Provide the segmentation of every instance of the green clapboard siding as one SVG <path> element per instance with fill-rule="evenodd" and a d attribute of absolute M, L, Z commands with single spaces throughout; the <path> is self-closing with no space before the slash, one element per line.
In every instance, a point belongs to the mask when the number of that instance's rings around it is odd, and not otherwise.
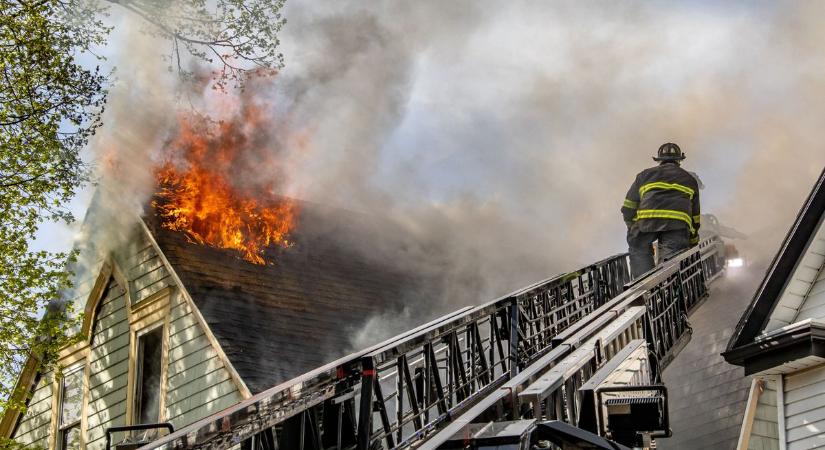
<path fill-rule="evenodd" d="M 91 335 L 91 348 L 87 362 L 88 369 L 87 450 L 102 450 L 105 444 L 105 430 L 109 427 L 127 424 L 129 353 L 131 335 L 127 308 L 151 296 L 174 282 L 162 260 L 150 244 L 135 241 L 131 243 L 125 264 L 131 298 L 127 296 L 125 286 L 119 286 L 115 278 L 110 278 L 106 294 L 98 306 Z M 176 427 L 184 426 L 238 402 L 242 397 L 227 368 L 219 357 L 189 305 L 180 293 L 176 292 L 170 298 L 168 357 L 168 370 L 166 384 L 165 420 L 172 422 Z M 13 437 L 17 441 L 28 446 L 48 448 L 52 400 L 52 375 L 48 374 L 42 377 L 34 393 L 28 409 Z M 91 288 L 91 282 L 83 284 L 87 293 Z M 115 436 L 116 441 L 123 436 Z"/>
<path fill-rule="evenodd" d="M 167 417 L 177 428 L 186 425 L 240 401 L 242 397 L 223 362 L 218 358 L 217 353 L 210 343 L 186 302 L 181 295 L 174 295 L 170 306 L 172 310 L 170 329 L 169 358 L 166 404 Z"/>
<path fill-rule="evenodd" d="M 99 311 L 106 311 L 110 314 L 102 319 L 96 320 L 93 330 L 93 347 L 89 358 L 90 370 L 89 381 L 88 436 L 89 442 L 87 446 L 89 450 L 102 449 L 106 443 L 101 439 L 105 434 L 106 428 L 125 424 L 125 411 L 126 407 L 129 347 L 129 331 L 127 311 L 127 297 L 121 288 L 113 278 L 108 289 L 110 293 L 103 301 Z"/>
<path fill-rule="evenodd" d="M 145 250 L 140 255 L 134 266 L 129 271 L 130 283 L 133 294 L 133 300 L 136 304 L 144 300 L 164 288 L 173 284 L 172 279 L 168 271 L 161 258 L 155 253 L 153 249 L 149 249 L 150 251 Z"/>
<path fill-rule="evenodd" d="M 26 412 L 13 436 L 12 436 L 15 441 L 26 446 L 48 448 L 48 439 L 50 432 L 51 409 L 52 399 L 52 383 L 53 377 L 52 373 L 46 373 L 40 380 L 35 390 Z"/>

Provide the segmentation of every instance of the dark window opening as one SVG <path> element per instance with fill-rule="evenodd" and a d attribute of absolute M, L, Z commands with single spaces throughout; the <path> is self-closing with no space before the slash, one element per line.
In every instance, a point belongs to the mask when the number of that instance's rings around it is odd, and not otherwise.
<path fill-rule="evenodd" d="M 157 423 L 160 419 L 160 396 L 162 353 L 163 327 L 158 327 L 138 337 L 136 382 L 135 403 L 135 424 Z"/>
<path fill-rule="evenodd" d="M 80 450 L 80 424 L 78 423 L 62 430 L 60 434 L 61 435 L 60 450 Z"/>

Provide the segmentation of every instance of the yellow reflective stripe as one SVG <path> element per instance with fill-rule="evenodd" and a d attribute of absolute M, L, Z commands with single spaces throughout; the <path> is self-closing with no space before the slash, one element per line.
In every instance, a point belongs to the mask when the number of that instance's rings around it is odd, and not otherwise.
<path fill-rule="evenodd" d="M 643 198 L 645 193 L 651 190 L 655 189 L 672 190 L 676 190 L 684 193 L 688 195 L 691 201 L 695 193 L 693 189 L 687 186 L 681 185 L 676 183 L 658 182 L 653 182 L 641 186 L 639 189 L 640 198 Z"/>
<path fill-rule="evenodd" d="M 635 221 L 642 219 L 658 219 L 656 218 L 666 219 L 681 220 L 688 224 L 691 233 L 695 233 L 691 217 L 689 214 L 680 211 L 670 210 L 638 210 L 634 220 Z"/>
<path fill-rule="evenodd" d="M 695 215 L 694 214 L 693 219 L 695 223 L 700 223 L 701 217 L 701 215 Z"/>
<path fill-rule="evenodd" d="M 637 209 L 638 205 L 638 203 L 628 199 L 625 199 L 623 205 L 625 207 L 631 209 Z"/>

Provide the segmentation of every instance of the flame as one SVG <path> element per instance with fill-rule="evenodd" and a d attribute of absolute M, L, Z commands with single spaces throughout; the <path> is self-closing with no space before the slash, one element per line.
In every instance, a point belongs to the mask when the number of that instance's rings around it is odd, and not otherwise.
<path fill-rule="evenodd" d="M 289 236 L 295 225 L 297 210 L 294 201 L 270 194 L 272 186 L 254 184 L 240 188 L 235 184 L 245 183 L 255 165 L 244 160 L 253 145 L 248 137 L 249 132 L 254 132 L 262 120 L 255 109 L 245 111 L 242 127 L 233 121 L 212 122 L 201 116 L 183 116 L 179 121 L 178 133 L 167 146 L 167 160 L 155 171 L 159 188 L 152 203 L 164 228 L 185 233 L 190 241 L 209 246 L 239 251 L 246 260 L 256 264 L 265 264 L 264 251 L 267 247 L 276 245 L 285 248 L 290 245 Z M 257 151 L 256 157 L 266 153 L 271 156 L 273 152 Z"/>

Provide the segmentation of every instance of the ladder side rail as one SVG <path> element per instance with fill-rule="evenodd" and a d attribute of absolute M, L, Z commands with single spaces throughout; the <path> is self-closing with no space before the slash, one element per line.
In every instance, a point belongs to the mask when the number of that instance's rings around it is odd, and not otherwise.
<path fill-rule="evenodd" d="M 443 422 L 451 415 L 470 407 L 487 393 L 517 374 L 523 368 L 552 349 L 552 337 L 576 323 L 625 290 L 627 279 L 627 253 L 605 259 L 575 272 L 555 276 L 483 305 L 465 308 L 274 387 L 143 447 L 149 449 L 215 448 L 245 441 L 257 434 L 269 430 L 305 411 L 314 411 L 309 417 L 323 417 L 323 405 L 349 395 L 348 404 L 365 407 L 354 414 L 360 443 L 375 441 L 373 424 L 384 421 L 383 428 L 392 430 L 402 440 L 407 424 L 422 422 L 419 433 Z M 371 398 L 385 386 L 376 387 L 368 379 L 387 369 L 386 361 L 399 361 L 400 354 L 418 354 L 417 361 L 425 358 L 423 348 L 436 349 L 447 330 L 462 336 L 454 345 L 452 370 L 446 360 L 435 355 L 428 370 L 422 364 L 410 366 L 412 384 L 424 387 L 406 394 L 406 400 L 400 395 L 383 395 L 379 402 L 359 398 L 362 390 Z M 567 308 L 547 308 L 553 296 L 561 293 L 567 301 Z M 486 337 L 468 346 L 475 330 L 487 330 Z M 402 399 L 395 407 L 403 410 L 391 417 L 388 413 L 393 398 Z M 437 383 L 441 383 L 441 395 L 431 395 L 438 392 Z M 401 423 L 392 424 L 392 420 L 401 417 Z M 517 325 L 507 329 L 509 321 Z M 396 377 L 394 386 L 402 385 Z M 409 414 L 404 411 L 405 406 L 412 410 Z M 379 410 L 370 412 L 377 404 Z"/>
<path fill-rule="evenodd" d="M 413 442 L 436 430 L 445 420 L 478 401 L 479 395 L 496 387 L 515 375 L 534 358 L 549 350 L 555 333 L 548 335 L 547 328 L 558 333 L 583 317 L 573 306 L 585 299 L 588 311 L 593 311 L 597 302 L 602 303 L 607 301 L 597 288 L 599 283 L 584 280 L 598 277 L 604 273 L 621 273 L 626 262 L 626 255 L 618 255 L 573 273 L 560 276 L 538 284 L 514 297 L 503 299 L 493 304 L 484 305 L 461 317 L 406 339 L 394 345 L 379 349 L 364 357 L 376 369 L 378 377 L 390 393 L 386 399 L 373 398 L 375 404 L 381 404 L 389 399 L 393 403 L 390 408 L 398 412 L 391 420 L 390 426 L 379 430 L 374 425 L 387 416 L 376 416 L 359 424 L 360 435 L 372 435 L 371 442 L 385 442 L 389 433 L 397 435 L 399 443 Z M 421 367 L 412 364 L 407 370 L 398 366 L 398 360 L 423 364 L 423 347 L 436 348 L 445 355 L 439 366 L 440 378 L 444 384 L 443 389 L 436 390 L 426 404 L 419 405 L 423 399 L 407 397 L 407 401 L 396 402 L 405 394 L 397 392 L 398 376 L 406 370 L 415 371 Z M 486 371 L 477 364 L 496 350 L 503 343 L 485 339 L 478 345 L 469 345 L 468 339 L 460 336 L 472 336 L 475 328 L 482 329 L 499 328 L 502 336 L 506 337 L 506 360 L 492 360 L 491 367 L 506 367 L 507 371 L 498 373 L 493 378 L 485 377 Z M 546 299 L 563 291 L 567 307 L 561 315 L 558 308 L 549 310 L 545 307 Z M 613 293 L 624 287 L 624 277 L 613 277 Z M 576 299 L 572 285 L 586 285 L 590 288 Z M 426 417 L 430 420 L 420 426 L 409 426 Z M 438 403 L 448 405 L 447 411 L 438 411 L 436 407 Z M 610 284 L 605 279 L 601 285 Z M 604 266 L 612 266 L 608 272 Z"/>
<path fill-rule="evenodd" d="M 719 259 L 718 237 L 712 236 L 701 245 L 681 253 L 641 280 L 628 284 L 625 292 L 589 314 L 587 320 L 571 326 L 557 336 L 553 348 L 569 350 L 550 361 L 536 361 L 519 376 L 533 373 L 530 383 L 540 383 L 535 374 L 546 373 L 551 377 L 544 381 L 545 387 L 519 395 L 528 386 L 514 382 L 515 378 L 479 402 L 440 431 L 429 436 L 420 448 L 434 448 L 453 434 L 482 415 L 490 412 L 494 405 L 509 402 L 511 409 L 499 408 L 503 413 L 499 420 L 530 417 L 563 420 L 575 425 L 582 406 L 579 390 L 595 372 L 606 364 L 631 341 L 644 338 L 657 360 L 665 362 L 651 369 L 651 377 L 662 370 L 689 337 L 688 313 L 708 292 L 708 285 L 725 267 L 707 262 Z M 571 370 L 562 369 L 555 376 L 552 368 L 563 362 L 565 358 L 576 358 Z M 621 325 L 617 324 L 620 313 L 634 314 L 631 321 Z M 644 305 L 644 313 L 632 313 L 628 309 L 640 303 Z M 587 353 L 570 353 L 577 348 Z M 593 345 L 593 354 L 588 350 Z"/>

